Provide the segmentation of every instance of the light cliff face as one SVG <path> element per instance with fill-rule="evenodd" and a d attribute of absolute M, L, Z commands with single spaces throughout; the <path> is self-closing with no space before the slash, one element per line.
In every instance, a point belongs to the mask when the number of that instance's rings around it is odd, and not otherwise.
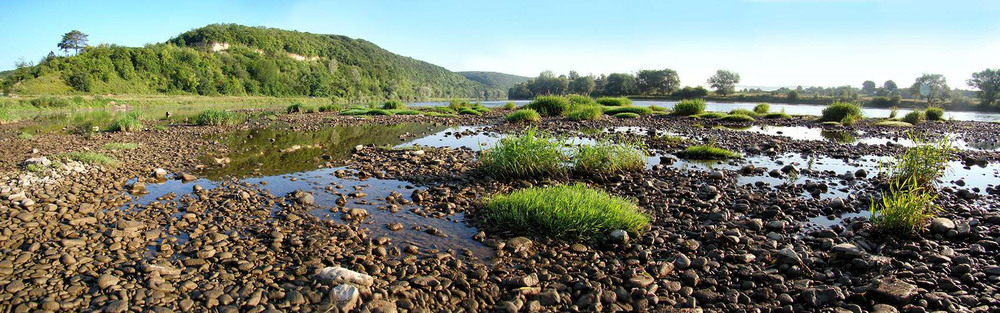
<path fill-rule="evenodd" d="M 230 44 L 225 42 L 213 42 L 208 45 L 210 51 L 215 52 L 225 51 L 230 48 Z M 286 53 L 287 56 L 295 60 L 302 61 L 315 61 L 321 58 L 318 56 L 306 56 L 293 53 Z M 255 51 L 259 53 L 263 53 L 263 50 L 255 49 Z"/>

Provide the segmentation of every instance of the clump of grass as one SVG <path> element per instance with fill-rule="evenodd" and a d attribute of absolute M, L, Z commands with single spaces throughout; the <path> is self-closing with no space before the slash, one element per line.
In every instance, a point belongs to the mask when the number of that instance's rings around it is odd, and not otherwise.
<path fill-rule="evenodd" d="M 596 99 L 596 102 L 604 106 L 628 106 L 632 105 L 632 101 L 625 97 L 601 97 Z"/>
<path fill-rule="evenodd" d="M 668 109 L 664 107 L 662 107 L 655 105 L 650 105 L 649 108 L 651 111 L 656 112 L 667 112 Z"/>
<path fill-rule="evenodd" d="M 770 110 L 770 105 L 767 103 L 760 103 L 754 107 L 753 112 L 763 115 L 763 114 L 767 114 Z"/>
<path fill-rule="evenodd" d="M 504 104 L 503 109 L 510 110 L 512 110 L 516 108 L 516 104 L 513 102 L 508 102 Z"/>
<path fill-rule="evenodd" d="M 463 108 L 458 111 L 459 114 L 468 115 L 472 115 L 479 116 L 483 114 L 474 109 L 470 108 Z"/>
<path fill-rule="evenodd" d="M 614 107 L 605 109 L 603 113 L 610 115 L 615 115 L 621 113 L 631 113 L 639 115 L 649 114 L 653 111 L 647 107 L 633 106 L 623 106 L 621 107 Z"/>
<path fill-rule="evenodd" d="M 338 104 L 329 104 L 325 105 L 319 106 L 318 111 L 321 112 L 337 112 L 343 110 L 343 106 L 342 106 Z"/>
<path fill-rule="evenodd" d="M 640 115 L 635 113 L 627 112 L 621 112 L 623 113 L 618 113 L 613 115 L 613 117 L 620 119 L 636 119 L 640 117 Z"/>
<path fill-rule="evenodd" d="M 855 115 L 848 115 L 843 118 L 840 122 L 841 125 L 846 126 L 852 126 L 858 121 L 859 117 Z"/>
<path fill-rule="evenodd" d="M 598 106 L 586 106 L 573 109 L 566 114 L 567 118 L 574 121 L 591 120 L 595 120 L 600 118 L 602 114 L 602 109 Z"/>
<path fill-rule="evenodd" d="M 604 176 L 617 174 L 621 173 L 641 170 L 645 167 L 646 161 L 646 155 L 644 147 L 638 142 L 632 142 L 617 144 L 606 140 L 602 140 L 593 145 L 582 145 L 576 151 L 573 161 L 574 163 L 573 168 L 574 172 L 587 175 Z"/>
<path fill-rule="evenodd" d="M 763 118 L 770 119 L 785 119 L 790 118 L 792 117 L 784 112 L 770 112 L 772 113 L 767 113 L 763 115 Z"/>
<path fill-rule="evenodd" d="M 901 120 L 904 122 L 914 125 L 924 122 L 926 118 L 923 111 L 917 110 L 913 110 L 915 111 L 910 112 L 904 116 Z"/>
<path fill-rule="evenodd" d="M 898 113 L 898 107 L 896 106 L 892 106 L 891 109 L 890 113 L 888 117 L 890 119 L 895 119 Z"/>
<path fill-rule="evenodd" d="M 566 174 L 561 164 L 567 159 L 562 149 L 566 143 L 543 132 L 531 129 L 517 136 L 509 136 L 502 139 L 492 148 L 482 153 L 481 168 L 487 173 L 498 178 L 512 178 L 545 177 Z"/>
<path fill-rule="evenodd" d="M 714 144 L 710 144 L 708 145 L 699 145 L 686 148 L 681 154 L 682 157 L 690 159 L 711 160 L 723 160 L 731 158 L 738 158 L 742 156 L 740 154 L 732 151 L 714 146 Z"/>
<path fill-rule="evenodd" d="M 117 163 L 117 160 L 104 154 L 90 151 L 76 151 L 78 152 L 73 152 L 65 153 L 58 156 L 61 158 L 68 159 L 90 164 L 105 165 L 113 165 Z"/>
<path fill-rule="evenodd" d="M 928 107 L 925 111 L 926 119 L 930 121 L 939 121 L 943 120 L 944 110 L 943 108 L 937 107 Z"/>
<path fill-rule="evenodd" d="M 588 96 L 573 94 L 566 96 L 566 98 L 572 107 L 583 106 L 589 106 L 598 105 L 598 103 L 592 98 Z"/>
<path fill-rule="evenodd" d="M 706 105 L 705 101 L 701 99 L 687 99 L 679 102 L 675 105 L 673 111 L 675 115 L 684 116 L 690 116 L 699 114 L 704 113 Z"/>
<path fill-rule="evenodd" d="M 822 110 L 822 115 L 820 119 L 821 122 L 831 121 L 838 122 L 842 121 L 846 116 L 852 116 L 861 117 L 861 108 L 858 104 L 840 102 L 836 102 L 829 105 Z"/>
<path fill-rule="evenodd" d="M 557 116 L 562 115 L 564 111 L 568 110 L 570 106 L 568 99 L 558 96 L 541 96 L 536 98 L 524 107 L 535 110 L 538 113 L 543 116 Z"/>
<path fill-rule="evenodd" d="M 894 180 L 888 193 L 883 193 L 880 203 L 873 201 L 870 208 L 872 215 L 872 222 L 878 228 L 887 232 L 906 232 L 911 233 L 919 231 L 942 209 L 933 202 L 937 197 L 914 179 Z"/>
<path fill-rule="evenodd" d="M 754 122 L 755 120 L 752 116 L 744 114 L 730 114 L 725 116 L 724 116 L 719 120 L 726 122 L 741 123 Z"/>
<path fill-rule="evenodd" d="M 139 147 L 139 143 L 120 143 L 117 142 L 113 143 L 108 143 L 104 145 L 103 146 L 104 149 L 112 151 L 127 150 L 133 150 L 138 148 Z"/>
<path fill-rule="evenodd" d="M 900 127 L 910 127 L 913 125 L 911 124 L 906 122 L 889 120 L 884 120 L 886 121 L 881 121 L 874 124 L 877 126 Z"/>
<path fill-rule="evenodd" d="M 712 119 L 716 119 L 721 118 L 727 116 L 727 114 L 726 113 L 716 112 L 704 112 L 706 113 L 702 113 L 693 115 L 693 117 L 698 118 Z"/>
<path fill-rule="evenodd" d="M 314 113 L 318 112 L 318 109 L 315 105 L 299 103 L 295 103 L 286 107 L 286 113 L 290 114 L 297 113 Z"/>
<path fill-rule="evenodd" d="M 620 229 L 635 232 L 643 232 L 651 220 L 643 213 L 634 201 L 621 197 L 611 195 L 602 190 L 589 188 L 581 184 L 568 186 L 562 185 L 518 190 L 506 195 L 497 195 L 484 201 L 484 220 L 485 224 L 517 234 L 534 235 L 544 235 L 562 238 L 598 238 L 614 230 Z"/>
<path fill-rule="evenodd" d="M 126 132 L 132 132 L 141 131 L 143 126 L 141 121 L 139 112 L 131 112 L 114 121 L 109 127 L 107 131 L 117 132 L 115 131 Z"/>
<path fill-rule="evenodd" d="M 34 138 L 34 134 L 33 134 L 29 132 L 20 132 L 17 137 L 20 139 L 26 140 L 30 140 Z"/>
<path fill-rule="evenodd" d="M 397 109 L 393 110 L 388 111 L 394 115 L 421 115 L 422 113 L 421 111 L 409 109 Z"/>
<path fill-rule="evenodd" d="M 392 111 L 381 109 L 369 109 L 354 108 L 346 110 L 340 112 L 340 115 L 351 116 L 374 115 L 393 115 Z"/>
<path fill-rule="evenodd" d="M 520 109 L 506 116 L 506 121 L 510 123 L 538 123 L 541 119 L 540 114 L 534 110 L 530 109 Z"/>
<path fill-rule="evenodd" d="M 949 156 L 953 149 L 949 138 L 944 136 L 936 142 L 931 142 L 920 136 L 910 134 L 909 139 L 914 142 L 914 146 L 909 148 L 893 162 L 889 163 L 888 166 L 882 166 L 882 171 L 891 179 L 897 181 L 912 181 L 920 186 L 928 186 L 943 175 L 947 168 L 947 164 Z"/>
<path fill-rule="evenodd" d="M 382 106 L 382 109 L 387 110 L 398 110 L 405 109 L 406 105 L 402 102 L 398 100 L 389 100 L 385 102 L 384 102 Z"/>
<path fill-rule="evenodd" d="M 195 123 L 199 125 L 226 126 L 230 126 L 238 124 L 242 122 L 242 117 L 239 113 L 224 111 L 226 110 L 209 109 L 202 112 L 195 117 Z"/>
<path fill-rule="evenodd" d="M 729 115 L 743 115 L 753 117 L 758 115 L 755 111 L 746 109 L 734 109 L 729 112 Z"/>
<path fill-rule="evenodd" d="M 9 110 L 5 108 L 0 108 L 0 124 L 11 123 L 16 122 L 19 120 L 17 116 L 12 112 Z"/>

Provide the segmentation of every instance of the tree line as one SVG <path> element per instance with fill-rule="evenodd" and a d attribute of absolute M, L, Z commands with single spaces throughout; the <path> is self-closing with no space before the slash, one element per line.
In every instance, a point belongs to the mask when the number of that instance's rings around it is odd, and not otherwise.
<path fill-rule="evenodd" d="M 671 69 L 662 69 L 658 70 L 640 70 L 637 74 L 627 73 L 617 73 L 583 76 L 575 71 L 570 71 L 568 75 L 561 75 L 557 76 L 551 71 L 544 71 L 536 78 L 515 85 L 508 90 L 508 96 L 512 99 L 529 99 L 537 96 L 574 94 L 596 96 L 627 96 L 636 95 L 659 96 L 676 96 L 686 98 L 704 97 L 708 94 L 708 90 L 700 86 L 681 88 L 678 73 Z M 724 95 L 735 92 L 735 86 L 741 80 L 737 73 L 725 70 L 720 70 L 708 80 L 708 84 L 714 89 L 717 94 Z"/>

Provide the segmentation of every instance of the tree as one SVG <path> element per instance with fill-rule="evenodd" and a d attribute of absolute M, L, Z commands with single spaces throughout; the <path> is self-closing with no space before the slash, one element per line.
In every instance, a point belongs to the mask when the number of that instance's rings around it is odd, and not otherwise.
<path fill-rule="evenodd" d="M 881 88 L 884 90 L 886 96 L 889 96 L 896 95 L 899 93 L 897 84 L 892 80 L 886 80 Z"/>
<path fill-rule="evenodd" d="M 593 91 L 595 87 L 595 81 L 593 76 L 581 76 L 577 77 L 569 82 L 569 92 L 576 94 L 585 95 L 590 95 Z M 571 77 L 574 72 L 571 72 Z"/>
<path fill-rule="evenodd" d="M 876 83 L 870 80 L 867 80 L 863 82 L 861 90 L 862 93 L 867 95 L 871 95 L 875 94 L 876 90 Z"/>
<path fill-rule="evenodd" d="M 678 75 L 676 71 L 669 69 L 664 69 L 662 70 L 641 70 L 636 77 L 636 81 L 639 92 L 644 95 L 663 94 L 670 94 L 679 88 L 680 83 Z"/>
<path fill-rule="evenodd" d="M 924 74 L 915 80 L 914 84 L 910 88 L 912 93 L 921 96 L 931 105 L 936 103 L 940 100 L 946 100 L 949 96 L 949 88 L 943 75 L 939 74 Z"/>
<path fill-rule="evenodd" d="M 996 104 L 1000 98 L 1000 69 L 987 69 L 973 74 L 972 73 L 972 78 L 968 80 L 968 84 L 978 89 L 978 95 L 980 99 L 980 105 L 985 107 Z"/>
<path fill-rule="evenodd" d="M 732 94 L 735 90 L 735 84 L 740 83 L 740 77 L 737 73 L 726 70 L 718 70 L 715 75 L 714 75 L 708 79 L 708 83 L 714 90 L 715 88 L 717 94 L 723 95 Z"/>
<path fill-rule="evenodd" d="M 75 50 L 75 54 L 79 54 L 80 50 L 86 47 L 88 35 L 81 32 L 77 30 L 73 30 L 63 35 L 62 40 L 56 46 L 67 53 L 71 50 Z"/>
<path fill-rule="evenodd" d="M 638 90 L 635 77 L 633 75 L 625 73 L 613 73 L 607 76 L 607 82 L 603 91 L 604 95 L 615 96 L 624 96 L 636 94 Z"/>

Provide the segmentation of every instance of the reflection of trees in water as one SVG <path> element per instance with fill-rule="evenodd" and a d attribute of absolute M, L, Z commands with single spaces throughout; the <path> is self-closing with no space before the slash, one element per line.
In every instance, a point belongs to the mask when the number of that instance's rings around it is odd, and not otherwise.
<path fill-rule="evenodd" d="M 845 131 L 835 131 L 823 130 L 821 132 L 821 136 L 829 140 L 834 141 L 838 143 L 851 144 L 857 142 L 857 138 L 855 136 L 853 132 Z"/>
<path fill-rule="evenodd" d="M 406 123 L 397 125 L 383 125 L 335 126 L 312 131 L 303 131 L 269 128 L 264 129 L 238 130 L 214 139 L 227 146 L 230 163 L 225 167 L 216 166 L 209 155 L 205 157 L 205 163 L 209 165 L 203 175 L 213 180 L 226 177 L 268 176 L 300 172 L 315 169 L 317 164 L 328 162 L 336 164 L 346 162 L 353 153 L 353 148 L 358 145 L 394 146 L 403 142 L 402 135 L 441 131 L 448 127 L 425 124 Z"/>

